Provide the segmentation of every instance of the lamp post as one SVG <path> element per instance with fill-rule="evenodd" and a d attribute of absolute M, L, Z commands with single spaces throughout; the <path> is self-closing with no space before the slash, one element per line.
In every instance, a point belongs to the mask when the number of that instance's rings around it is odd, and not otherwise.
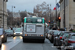
<path fill-rule="evenodd" d="M 6 0 L 3 0 L 3 30 L 4 28 L 4 1 Z"/>
<path fill-rule="evenodd" d="M 13 12 L 13 8 L 15 8 L 15 6 L 12 6 L 12 27 L 13 25 L 13 14 L 14 16 Z"/>

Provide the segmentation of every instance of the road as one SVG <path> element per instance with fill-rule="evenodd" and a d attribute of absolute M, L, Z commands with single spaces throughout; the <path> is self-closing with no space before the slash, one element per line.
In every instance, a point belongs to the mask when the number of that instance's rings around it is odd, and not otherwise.
<path fill-rule="evenodd" d="M 22 41 L 22 37 L 20 36 L 18 37 L 13 37 L 15 38 L 11 37 L 8 37 L 8 39 L 7 43 L 3 43 L 2 46 L 1 50 L 59 50 L 55 48 L 57 47 L 54 47 L 52 43 L 49 43 L 51 42 L 47 39 L 46 38 L 44 43 L 37 43 L 33 42 L 35 43 L 30 42 L 26 43 L 28 42 L 24 43 Z"/>

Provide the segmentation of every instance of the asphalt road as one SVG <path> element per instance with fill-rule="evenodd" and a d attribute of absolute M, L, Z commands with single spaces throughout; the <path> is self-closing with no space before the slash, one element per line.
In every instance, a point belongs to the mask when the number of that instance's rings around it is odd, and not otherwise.
<path fill-rule="evenodd" d="M 44 43 L 33 42 L 29 42 L 23 43 L 22 41 L 22 37 L 13 37 L 15 38 L 11 37 L 8 37 L 8 39 L 7 43 L 3 43 L 2 46 L 1 50 L 59 50 L 55 48 L 57 47 L 54 47 L 52 43 L 49 43 L 51 42 L 47 39 L 46 38 Z"/>

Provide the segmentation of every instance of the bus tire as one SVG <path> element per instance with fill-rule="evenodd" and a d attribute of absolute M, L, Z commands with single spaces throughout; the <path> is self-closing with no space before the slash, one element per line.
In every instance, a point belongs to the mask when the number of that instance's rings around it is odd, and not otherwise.
<path fill-rule="evenodd" d="M 44 40 L 42 40 L 42 43 L 44 43 Z"/>
<path fill-rule="evenodd" d="M 25 43 L 25 40 L 23 36 L 23 43 Z"/>

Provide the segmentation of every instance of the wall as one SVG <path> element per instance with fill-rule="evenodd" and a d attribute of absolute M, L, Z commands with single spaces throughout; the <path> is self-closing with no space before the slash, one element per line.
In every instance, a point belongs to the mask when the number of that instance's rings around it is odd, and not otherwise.
<path fill-rule="evenodd" d="M 4 24 L 4 29 L 7 29 L 7 19 L 8 13 L 7 15 L 7 11 L 6 7 L 7 9 L 6 2 L 5 0 L 4 2 L 4 22 L 5 26 Z M 0 0 L 0 26 L 3 26 L 3 0 Z"/>
<path fill-rule="evenodd" d="M 75 2 L 72 1 L 74 0 L 70 0 L 70 7 L 69 5 L 70 11 L 69 10 L 70 14 L 69 12 L 70 18 L 70 24 L 72 28 L 74 24 L 75 26 Z M 74 29 L 75 29 L 75 28 L 74 27 Z"/>

